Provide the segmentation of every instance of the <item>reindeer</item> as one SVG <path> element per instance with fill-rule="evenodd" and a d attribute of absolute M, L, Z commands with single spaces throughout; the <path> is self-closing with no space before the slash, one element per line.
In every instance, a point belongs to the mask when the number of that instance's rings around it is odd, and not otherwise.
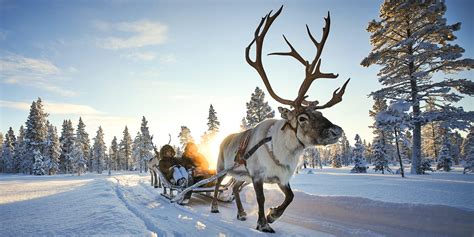
<path fill-rule="evenodd" d="M 258 220 L 256 229 L 263 232 L 275 232 L 269 224 L 277 220 L 292 201 L 294 197 L 289 181 L 296 169 L 301 155 L 305 147 L 332 144 L 339 139 L 343 131 L 339 126 L 335 125 L 325 118 L 319 110 L 331 107 L 340 102 L 350 79 L 345 82 L 342 87 L 335 90 L 331 99 L 323 105 L 319 105 L 318 101 L 307 101 L 306 93 L 314 80 L 325 78 L 331 79 L 338 78 L 337 74 L 320 72 L 321 61 L 320 57 L 330 29 L 330 20 L 329 11 L 325 23 L 321 42 L 316 41 L 310 31 L 308 26 L 306 26 L 309 37 L 316 47 L 316 55 L 311 63 L 300 56 L 283 34 L 284 39 L 290 48 L 290 52 L 280 52 L 268 54 L 293 57 L 305 67 L 305 78 L 301 85 L 296 99 L 292 100 L 283 99 L 274 92 L 270 84 L 262 63 L 262 50 L 264 38 L 273 22 L 282 11 L 283 5 L 273 16 L 271 12 L 263 17 L 254 34 L 254 38 L 245 50 L 246 60 L 258 73 L 263 81 L 268 92 L 279 103 L 292 107 L 292 109 L 278 107 L 282 119 L 269 119 L 262 122 L 253 128 L 243 132 L 229 135 L 221 143 L 217 166 L 217 172 L 228 170 L 228 174 L 238 180 L 233 189 L 238 211 L 237 220 L 246 220 L 246 215 L 241 202 L 239 194 L 241 188 L 246 182 L 253 183 L 258 205 Z M 263 183 L 276 183 L 284 194 L 285 198 L 282 204 L 276 207 L 270 208 L 269 212 L 265 218 L 264 207 L 265 198 L 263 188 Z M 225 176 L 220 176 L 217 181 L 211 208 L 211 212 L 218 213 L 217 199 L 218 189 Z M 251 46 L 256 43 L 256 56 L 254 61 L 249 57 Z M 247 145 L 254 146 L 250 149 L 246 149 Z"/>

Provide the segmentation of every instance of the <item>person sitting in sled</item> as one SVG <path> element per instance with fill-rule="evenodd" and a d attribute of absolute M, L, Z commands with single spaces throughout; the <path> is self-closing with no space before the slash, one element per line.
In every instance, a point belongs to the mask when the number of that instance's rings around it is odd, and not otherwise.
<path fill-rule="evenodd" d="M 216 170 L 209 169 L 209 164 L 205 156 L 198 152 L 198 148 L 196 144 L 192 142 L 186 144 L 182 158 L 182 162 L 185 168 L 189 170 L 190 169 L 194 169 L 193 176 L 194 181 L 197 182 L 203 179 L 208 178 L 216 174 Z"/>
<path fill-rule="evenodd" d="M 172 184 L 177 185 L 184 187 L 188 186 L 188 173 L 184 166 L 180 162 L 176 157 L 175 158 L 176 153 L 171 145 L 166 145 L 161 148 L 160 153 L 159 169 L 163 174 L 167 180 L 169 180 Z"/>

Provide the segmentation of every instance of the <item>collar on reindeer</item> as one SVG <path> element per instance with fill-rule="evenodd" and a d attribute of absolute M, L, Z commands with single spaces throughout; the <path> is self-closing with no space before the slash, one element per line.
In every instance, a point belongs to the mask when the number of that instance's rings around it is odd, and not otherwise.
<path fill-rule="evenodd" d="M 289 121 L 286 121 L 286 122 L 281 129 L 282 131 L 288 126 L 295 134 L 295 136 L 300 145 L 304 148 L 302 149 L 306 148 L 305 144 L 301 141 L 297 135 L 297 131 L 299 123 L 297 120 L 296 125 L 296 127 L 293 127 Z"/>

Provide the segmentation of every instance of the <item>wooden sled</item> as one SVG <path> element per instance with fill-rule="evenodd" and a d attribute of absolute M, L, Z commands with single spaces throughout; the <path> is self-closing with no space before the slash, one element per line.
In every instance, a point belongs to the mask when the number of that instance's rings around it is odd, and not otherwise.
<path fill-rule="evenodd" d="M 192 185 L 192 181 L 186 186 L 184 187 L 172 184 L 157 167 L 151 167 L 152 179 L 152 184 L 155 188 L 160 187 L 162 188 L 162 196 L 168 199 L 172 202 L 175 202 L 181 205 L 184 205 L 188 203 L 193 193 L 204 195 L 212 198 L 214 192 L 215 186 L 207 187 L 202 186 L 213 181 L 206 182 L 206 180 L 202 180 L 199 182 L 199 186 Z M 218 200 L 225 202 L 232 202 L 234 198 L 232 191 L 232 187 L 236 181 L 232 177 L 226 184 L 219 186 L 219 191 Z M 187 190 L 185 194 L 182 194 L 183 190 Z M 187 180 L 192 180 L 191 177 Z M 177 196 L 180 199 L 176 199 Z"/>

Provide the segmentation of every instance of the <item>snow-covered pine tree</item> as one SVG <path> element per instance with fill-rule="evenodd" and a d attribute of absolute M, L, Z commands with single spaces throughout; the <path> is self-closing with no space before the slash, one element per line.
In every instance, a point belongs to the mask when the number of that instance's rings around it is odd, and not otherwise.
<path fill-rule="evenodd" d="M 333 168 L 341 168 L 342 166 L 342 155 L 338 152 L 334 154 L 331 161 L 331 164 Z"/>
<path fill-rule="evenodd" d="M 461 160 L 466 160 L 467 153 L 468 155 L 470 150 L 470 149 L 474 143 L 474 126 L 470 126 L 469 131 L 469 132 L 467 135 L 463 140 L 461 148 Z"/>
<path fill-rule="evenodd" d="M 140 148 L 139 165 L 139 169 L 140 173 L 143 172 L 141 171 L 148 172 L 148 160 L 152 159 L 154 157 L 154 153 L 152 140 L 152 136 L 150 134 L 149 129 L 148 125 L 147 127 L 148 122 L 143 116 L 140 131 L 141 131 Z"/>
<path fill-rule="evenodd" d="M 123 137 L 120 143 L 120 152 L 118 164 L 119 164 L 119 170 L 129 170 L 129 166 L 131 161 L 132 151 L 132 145 L 133 141 L 126 125 L 125 128 L 123 132 Z"/>
<path fill-rule="evenodd" d="M 339 149 L 341 152 L 341 157 L 342 163 L 344 166 L 348 166 L 350 164 L 351 160 L 351 147 L 347 138 L 345 134 L 345 132 L 343 132 L 338 144 L 339 145 Z"/>
<path fill-rule="evenodd" d="M 431 167 L 432 159 L 423 158 L 421 161 L 421 164 L 419 170 L 420 168 L 419 173 L 422 174 L 426 174 L 427 170 L 428 171 L 434 172 L 433 168 Z"/>
<path fill-rule="evenodd" d="M 85 130 L 86 126 L 82 120 L 80 116 L 79 121 L 77 126 L 76 135 L 76 141 L 79 141 L 82 146 L 82 150 L 85 160 L 86 158 L 87 165 L 85 165 L 89 168 L 89 172 L 90 170 L 92 165 L 91 160 L 91 151 L 89 135 Z"/>
<path fill-rule="evenodd" d="M 60 138 L 59 138 L 61 146 L 60 165 L 60 169 L 62 173 L 67 173 L 65 174 L 71 173 L 73 172 L 72 167 L 72 163 L 74 160 L 74 156 L 73 158 L 72 154 L 74 147 L 74 139 L 75 141 L 74 133 L 74 129 L 71 120 L 64 120 L 62 126 L 62 130 Z"/>
<path fill-rule="evenodd" d="M 29 159 L 27 170 L 28 173 L 38 175 L 44 175 L 45 173 L 43 158 L 43 153 L 45 150 L 45 145 L 47 133 L 46 121 L 48 115 L 44 111 L 42 101 L 39 97 L 36 102 L 34 101 L 31 106 L 29 115 L 26 123 L 25 140 L 25 159 Z"/>
<path fill-rule="evenodd" d="M 117 139 L 114 135 L 113 141 L 112 139 L 111 145 L 109 149 L 109 157 L 110 161 L 107 163 L 111 163 L 108 166 L 111 168 L 109 169 L 118 170 L 119 156 L 119 149 Z"/>
<path fill-rule="evenodd" d="M 469 134 L 466 137 L 463 142 L 462 150 L 462 154 L 464 163 L 464 174 L 469 173 L 474 171 L 474 126 L 471 126 Z"/>
<path fill-rule="evenodd" d="M 141 140 L 142 136 L 140 132 L 137 132 L 137 134 L 133 140 L 131 158 L 130 163 L 129 170 L 136 170 L 139 164 L 138 164 L 140 160 L 141 147 L 140 147 L 142 143 Z"/>
<path fill-rule="evenodd" d="M 367 168 L 368 168 L 364 155 L 364 148 L 361 140 L 359 135 L 357 133 L 355 137 L 355 142 L 354 146 L 352 159 L 354 163 L 354 167 L 352 168 L 351 173 L 367 173 Z"/>
<path fill-rule="evenodd" d="M 181 130 L 178 136 L 180 144 L 181 144 L 181 149 L 185 150 L 184 149 L 185 145 L 189 142 L 194 142 L 194 140 L 192 136 L 191 135 L 191 130 L 186 126 L 181 126 Z"/>
<path fill-rule="evenodd" d="M 59 171 L 59 164 L 61 152 L 61 145 L 57 134 L 57 130 L 56 127 L 49 123 L 48 124 L 48 133 L 46 141 L 45 160 L 45 170 L 48 175 L 54 175 L 58 173 Z"/>
<path fill-rule="evenodd" d="M 251 128 L 255 126 L 259 123 L 268 118 L 272 118 L 275 116 L 275 112 L 268 104 L 265 100 L 265 95 L 263 91 L 257 86 L 253 94 L 252 92 L 250 102 L 246 103 L 247 111 L 246 120 L 247 128 Z"/>
<path fill-rule="evenodd" d="M 439 154 L 437 166 L 437 170 L 441 170 L 441 169 L 447 172 L 451 170 L 452 162 L 452 158 L 450 152 L 450 141 L 448 137 L 446 136 L 444 139 L 441 149 L 440 153 Z"/>
<path fill-rule="evenodd" d="M 372 146 L 373 158 L 373 163 L 375 172 L 380 171 L 381 171 L 383 175 L 385 170 L 386 170 L 391 173 L 393 173 L 392 172 L 388 165 L 388 160 L 387 155 L 385 152 L 384 147 L 382 143 L 382 139 L 376 139 L 373 144 Z"/>
<path fill-rule="evenodd" d="M 20 128 L 19 133 L 17 138 L 17 142 L 15 148 L 14 160 L 15 162 L 15 173 L 21 172 L 26 173 L 27 167 L 31 167 L 33 165 L 29 164 L 30 159 L 26 159 L 25 156 L 26 152 L 25 131 L 23 124 Z"/>
<path fill-rule="evenodd" d="M 366 160 L 369 165 L 372 161 L 372 146 L 370 142 L 368 143 L 366 143 L 365 138 L 363 144 L 364 150 L 364 154 L 363 154 L 366 159 Z"/>
<path fill-rule="evenodd" d="M 106 157 L 106 151 L 107 149 L 104 140 L 104 134 L 102 129 L 100 125 L 99 127 L 96 136 L 93 140 L 94 140 L 93 149 L 92 147 L 93 170 L 100 174 L 101 174 L 105 167 L 104 166 L 105 161 Z"/>
<path fill-rule="evenodd" d="M 312 147 L 307 147 L 304 151 L 303 156 L 304 168 L 306 168 L 306 164 L 310 164 L 313 169 L 314 167 L 315 169 L 316 165 L 322 168 L 322 164 L 320 154 L 316 146 L 310 146 Z"/>
<path fill-rule="evenodd" d="M 3 169 L 1 157 L 2 157 L 3 147 L 3 142 L 4 136 L 3 138 L 3 133 L 0 132 L 0 171 L 1 173 Z"/>
<path fill-rule="evenodd" d="M 472 114 L 466 113 L 460 108 L 455 108 L 448 104 L 442 105 L 445 112 L 442 116 L 425 116 L 421 110 L 422 102 L 433 96 L 437 101 L 441 100 L 448 103 L 459 101 L 462 97 L 450 90 L 455 88 L 459 93 L 474 94 L 472 89 L 474 82 L 464 79 L 445 79 L 436 82 L 432 80 L 433 74 L 438 72 L 451 73 L 474 68 L 474 59 L 461 59 L 464 49 L 458 45 L 452 45 L 448 42 L 456 39 L 453 32 L 460 29 L 460 23 L 449 25 L 444 17 L 446 10 L 445 2 L 436 0 L 414 1 L 397 1 L 385 0 L 380 9 L 380 21 L 373 20 L 369 23 L 367 31 L 371 33 L 371 42 L 373 48 L 369 56 L 362 60 L 361 65 L 368 66 L 375 64 L 382 65 L 378 80 L 385 87 L 369 94 L 375 98 L 380 98 L 404 100 L 411 104 L 413 132 L 412 166 L 411 173 L 418 174 L 421 158 L 421 126 L 425 122 L 447 119 L 462 120 L 472 119 Z"/>
<path fill-rule="evenodd" d="M 392 144 L 394 140 L 393 130 L 377 122 L 377 116 L 381 111 L 386 111 L 388 107 L 386 99 L 382 98 L 374 98 L 374 103 L 371 110 L 369 110 L 369 116 L 373 118 L 374 122 L 369 128 L 373 129 L 372 133 L 374 134 L 374 138 L 372 144 L 375 142 L 375 138 L 381 138 L 381 144 L 388 157 L 392 154 L 394 150 Z"/>
<path fill-rule="evenodd" d="M 422 157 L 430 157 L 436 160 L 439 155 L 443 141 L 443 137 L 446 135 L 447 130 L 441 126 L 441 121 L 430 121 L 423 125 L 421 129 L 421 151 Z M 428 98 L 426 102 L 425 106 L 421 107 L 427 112 L 436 112 L 437 110 L 434 98 Z"/>
<path fill-rule="evenodd" d="M 3 148 L 1 159 L 2 167 L 3 168 L 0 172 L 13 172 L 14 166 L 14 157 L 16 141 L 16 138 L 13 131 L 12 127 L 10 127 L 7 133 L 6 133 L 2 148 Z"/>
<path fill-rule="evenodd" d="M 393 131 L 393 133 L 395 140 L 396 156 L 398 160 L 400 167 L 400 175 L 405 178 L 402 157 L 400 149 L 400 145 L 405 139 L 404 133 L 409 129 L 411 124 L 410 117 L 407 113 L 411 105 L 403 101 L 399 101 L 393 100 L 390 105 L 386 109 L 385 111 L 380 111 L 376 116 L 376 127 L 382 127 L 385 129 Z"/>
<path fill-rule="evenodd" d="M 87 166 L 87 161 L 83 151 L 83 146 L 82 141 L 76 138 L 75 140 L 74 138 L 73 149 L 71 153 L 71 157 L 74 159 L 71 162 L 71 173 L 75 173 L 79 176 L 84 173 L 85 173 Z"/>
<path fill-rule="evenodd" d="M 452 158 L 455 165 L 459 165 L 460 164 L 461 150 L 463 139 L 459 132 L 457 131 L 450 133 L 450 135 L 448 139 L 450 140 L 450 153 Z"/>

